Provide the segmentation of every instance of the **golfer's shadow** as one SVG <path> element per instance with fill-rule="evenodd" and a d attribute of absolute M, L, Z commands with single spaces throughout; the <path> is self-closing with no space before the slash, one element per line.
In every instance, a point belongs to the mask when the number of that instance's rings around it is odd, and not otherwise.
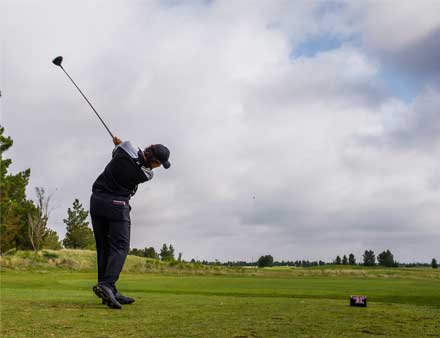
<path fill-rule="evenodd" d="M 101 300 L 97 300 L 92 302 L 86 303 L 72 302 L 68 302 L 53 304 L 48 304 L 48 308 L 55 310 L 59 310 L 63 311 L 70 310 L 74 311 L 77 310 L 86 310 L 91 309 L 112 310 L 105 304 L 101 304 Z"/>

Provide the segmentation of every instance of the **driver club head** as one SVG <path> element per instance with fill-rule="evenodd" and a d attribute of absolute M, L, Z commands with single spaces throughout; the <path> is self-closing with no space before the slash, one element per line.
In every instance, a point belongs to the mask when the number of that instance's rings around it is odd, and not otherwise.
<path fill-rule="evenodd" d="M 55 58 L 52 62 L 56 65 L 61 67 L 61 64 L 63 60 L 63 57 L 61 56 L 59 56 Z"/>

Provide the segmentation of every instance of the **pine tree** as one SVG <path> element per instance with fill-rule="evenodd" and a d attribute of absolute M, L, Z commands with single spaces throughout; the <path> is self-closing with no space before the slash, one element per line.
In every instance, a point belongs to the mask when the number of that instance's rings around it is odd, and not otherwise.
<path fill-rule="evenodd" d="M 341 259 L 339 255 L 338 255 L 335 260 L 335 264 L 338 265 L 342 264 L 341 263 Z"/>
<path fill-rule="evenodd" d="M 85 211 L 81 203 L 76 198 L 73 203 L 73 209 L 69 208 L 67 211 L 68 215 L 67 219 L 63 219 L 63 221 L 66 225 L 66 235 L 63 244 L 65 248 L 82 249 L 93 249 L 95 246 L 94 238 L 92 230 L 89 227 L 87 220 L 88 215 L 88 211 Z"/>
<path fill-rule="evenodd" d="M 42 243 L 43 248 L 47 249 L 58 250 L 62 248 L 61 242 L 58 235 L 56 231 L 53 230 L 48 228 L 46 231 L 43 241 L 43 245 Z"/>
<path fill-rule="evenodd" d="M 433 258 L 431 264 L 432 268 L 436 269 L 438 268 L 438 264 L 435 258 Z"/>
<path fill-rule="evenodd" d="M 349 265 L 356 265 L 356 260 L 354 254 L 350 253 L 348 260 L 349 260 Z"/>
<path fill-rule="evenodd" d="M 147 246 L 144 250 L 144 257 L 152 258 L 154 259 L 158 259 L 159 257 L 159 256 L 156 252 L 154 248 L 155 247 L 151 247 L 147 248 Z"/>
<path fill-rule="evenodd" d="M 165 244 L 163 244 L 162 248 L 159 255 L 162 261 L 174 261 L 175 259 L 174 253 L 174 249 L 172 245 L 170 243 L 169 247 Z"/>
<path fill-rule="evenodd" d="M 390 250 L 385 250 L 387 251 L 384 251 L 377 256 L 377 258 L 379 265 L 383 266 L 390 267 L 396 266 L 396 262 L 394 261 L 394 257 Z"/>
<path fill-rule="evenodd" d="M 374 266 L 375 264 L 375 255 L 373 250 L 366 250 L 363 255 L 363 259 L 365 267 L 366 266 Z"/>
<path fill-rule="evenodd" d="M 161 250 L 159 255 L 162 261 L 170 260 L 169 259 L 169 251 L 168 246 L 164 243 Z"/>
<path fill-rule="evenodd" d="M 170 243 L 169 248 L 169 259 L 171 260 L 175 260 L 175 256 L 174 254 L 175 250 L 173 246 Z"/>
<path fill-rule="evenodd" d="M 344 265 L 348 265 L 348 259 L 346 255 L 344 255 L 342 260 L 342 264 Z"/>
<path fill-rule="evenodd" d="M 30 200 L 26 200 L 26 186 L 28 185 L 30 174 L 30 168 L 16 174 L 7 173 L 12 160 L 3 157 L 4 153 L 13 146 L 13 140 L 8 136 L 4 136 L 4 127 L 0 126 L 0 247 L 1 253 L 13 248 L 26 250 L 32 248 L 28 235 L 28 215 L 36 210 L 34 203 Z"/>

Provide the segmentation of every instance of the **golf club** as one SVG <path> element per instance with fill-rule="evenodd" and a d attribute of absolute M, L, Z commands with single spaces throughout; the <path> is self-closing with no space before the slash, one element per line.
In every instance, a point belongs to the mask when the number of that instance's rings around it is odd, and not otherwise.
<path fill-rule="evenodd" d="M 63 67 L 62 64 L 63 58 L 62 56 L 58 56 L 52 61 L 55 65 L 60 67 L 68 77 L 78 90 L 90 106 L 93 110 L 108 132 L 112 138 L 113 140 L 114 136 L 105 123 L 98 113 L 77 85 Z"/>

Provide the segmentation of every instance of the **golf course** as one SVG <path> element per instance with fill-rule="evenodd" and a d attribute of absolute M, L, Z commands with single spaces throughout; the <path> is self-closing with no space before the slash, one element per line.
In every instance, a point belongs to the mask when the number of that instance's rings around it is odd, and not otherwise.
<path fill-rule="evenodd" d="M 440 270 L 430 268 L 378 268 L 330 266 L 309 268 L 280 267 L 259 269 L 251 268 L 204 267 L 188 263 L 174 265 L 130 255 L 118 284 L 121 292 L 137 299 L 134 304 L 124 306 L 122 310 L 113 310 L 102 304 L 92 291 L 97 276 L 93 266 L 94 252 L 84 250 L 44 251 L 32 258 L 33 252 L 24 252 L 2 257 L 1 288 L 1 337 L 377 337 L 440 337 Z M 349 295 L 367 295 L 369 305 L 365 308 L 349 306 Z"/>
<path fill-rule="evenodd" d="M 240 0 L 118 0 L 58 1 L 6 0 L 1 2 L 0 105 L 0 338 L 440 338 L 440 0 Z"/>

